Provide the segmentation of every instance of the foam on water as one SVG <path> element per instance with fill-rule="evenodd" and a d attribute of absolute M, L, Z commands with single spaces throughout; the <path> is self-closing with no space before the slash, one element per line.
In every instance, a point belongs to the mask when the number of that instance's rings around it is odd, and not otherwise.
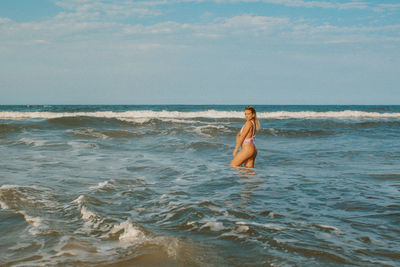
<path fill-rule="evenodd" d="M 164 236 L 155 236 L 152 234 L 147 234 L 137 226 L 129 219 L 114 225 L 110 226 L 106 233 L 100 237 L 103 241 L 117 239 L 120 243 L 119 245 L 124 248 L 127 248 L 131 246 L 139 246 L 154 245 L 164 249 L 168 256 L 175 258 L 180 248 L 180 241 L 176 238 Z"/>
<path fill-rule="evenodd" d="M 216 232 L 224 230 L 225 228 L 223 224 L 224 223 L 213 221 L 211 221 L 206 223 L 199 229 L 203 229 L 208 228 L 212 231 L 216 231 Z"/>
<path fill-rule="evenodd" d="M 42 225 L 42 221 L 44 221 L 39 217 L 35 217 L 27 215 L 25 212 L 19 212 L 24 216 L 25 220 L 29 223 L 32 223 L 33 226 L 37 228 L 38 228 Z"/>
<path fill-rule="evenodd" d="M 87 222 L 96 220 L 96 219 L 100 217 L 94 212 L 90 211 L 86 206 L 82 206 L 80 210 L 82 219 Z"/>
<path fill-rule="evenodd" d="M 316 225 L 320 228 L 325 229 L 331 231 L 335 231 L 340 232 L 340 230 L 336 227 L 327 225 L 323 225 L 319 224 L 321 225 Z"/>
<path fill-rule="evenodd" d="M 108 137 L 108 136 L 100 132 L 93 129 L 73 129 L 75 130 L 70 130 L 70 132 L 76 135 L 86 137 L 90 137 L 102 139 L 107 139 Z"/>
<path fill-rule="evenodd" d="M 250 228 L 249 227 L 244 225 L 241 225 L 237 227 L 236 230 L 237 232 L 241 233 L 248 232 Z"/>
<path fill-rule="evenodd" d="M 79 205 L 80 205 L 84 203 L 85 199 L 85 195 L 81 195 L 76 199 L 71 202 Z"/>
<path fill-rule="evenodd" d="M 118 234 L 118 240 L 122 242 L 131 243 L 131 244 L 145 241 L 147 239 L 143 232 L 138 229 L 138 228 L 133 226 L 132 221 L 128 220 L 116 225 L 114 225 L 110 231 L 105 235 L 103 235 L 103 238 L 109 238 L 117 234 Z"/>
<path fill-rule="evenodd" d="M 15 141 L 15 144 L 19 144 L 32 145 L 34 147 L 38 147 L 43 146 L 47 143 L 45 141 L 37 140 L 30 138 L 23 138 L 19 139 L 16 143 Z"/>
<path fill-rule="evenodd" d="M 20 211 L 19 213 L 23 215 L 26 222 L 30 223 L 32 227 L 27 231 L 34 236 L 45 233 L 49 228 L 47 224 L 43 219 L 44 218 L 27 215 L 25 211 Z"/>
<path fill-rule="evenodd" d="M 0 208 L 3 209 L 9 209 L 9 206 L 4 202 L 0 200 Z"/>
<path fill-rule="evenodd" d="M 222 125 L 212 125 L 207 123 L 207 125 L 199 126 L 194 126 L 192 127 L 194 132 L 198 134 L 199 135 L 206 136 L 208 137 L 213 135 L 209 133 L 215 132 L 222 131 L 226 129 L 226 127 Z"/>
<path fill-rule="evenodd" d="M 113 184 L 111 183 L 109 182 L 111 181 L 106 181 L 98 183 L 96 186 L 92 186 L 88 188 L 90 189 L 94 189 L 94 190 L 106 188 L 114 188 Z"/>
<path fill-rule="evenodd" d="M 245 226 L 249 225 L 262 228 L 278 231 L 280 231 L 285 229 L 287 228 L 279 225 L 273 224 L 264 224 L 253 222 L 244 222 L 240 221 L 242 222 L 237 222 L 234 224 L 241 226 Z"/>
<path fill-rule="evenodd" d="M 67 142 L 68 145 L 74 148 L 79 148 L 77 149 L 86 148 L 94 148 L 98 149 L 99 147 L 99 145 L 95 143 L 87 142 L 82 142 L 71 141 Z"/>

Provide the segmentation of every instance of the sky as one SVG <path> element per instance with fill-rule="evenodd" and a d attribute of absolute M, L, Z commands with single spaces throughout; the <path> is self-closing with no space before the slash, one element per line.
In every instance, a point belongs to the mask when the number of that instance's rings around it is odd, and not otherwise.
<path fill-rule="evenodd" d="M 400 0 L 311 0 L 154 0 L 142 1 L 120 0 L 0 0 L 0 105 L 21 104 L 239 104 L 252 105 L 319 104 L 360 105 L 383 104 L 400 104 Z"/>

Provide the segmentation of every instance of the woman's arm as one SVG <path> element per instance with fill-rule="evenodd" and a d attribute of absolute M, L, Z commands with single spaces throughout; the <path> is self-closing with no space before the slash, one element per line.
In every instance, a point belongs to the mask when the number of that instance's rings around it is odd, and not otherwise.
<path fill-rule="evenodd" d="M 240 142 L 240 131 L 239 131 L 236 137 L 236 144 L 239 144 Z"/>

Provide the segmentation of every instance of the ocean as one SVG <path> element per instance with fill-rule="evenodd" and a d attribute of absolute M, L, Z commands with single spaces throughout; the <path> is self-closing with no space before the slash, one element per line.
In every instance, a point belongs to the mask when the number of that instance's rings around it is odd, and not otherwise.
<path fill-rule="evenodd" d="M 44 105 L 38 106 L 0 106 L 0 266 L 400 266 L 400 106 L 255 106 L 262 127 L 256 134 L 257 156 L 254 169 L 229 167 L 237 133 L 244 123 L 244 105 L 117 105 L 113 106 L 99 105 Z"/>

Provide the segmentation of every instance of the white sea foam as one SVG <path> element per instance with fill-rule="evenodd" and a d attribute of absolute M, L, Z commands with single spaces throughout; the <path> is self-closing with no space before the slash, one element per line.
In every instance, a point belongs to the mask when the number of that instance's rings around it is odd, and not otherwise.
<path fill-rule="evenodd" d="M 24 217 L 26 222 L 31 223 L 34 227 L 38 228 L 43 225 L 42 223 L 42 219 L 39 217 L 30 216 L 28 215 L 24 212 L 20 212 Z"/>
<path fill-rule="evenodd" d="M 175 259 L 179 250 L 180 244 L 179 240 L 175 238 L 159 238 L 159 242 L 163 245 L 169 257 L 174 257 Z"/>
<path fill-rule="evenodd" d="M 27 231 L 34 236 L 35 236 L 44 232 L 48 227 L 44 221 L 43 220 L 43 219 L 37 216 L 33 216 L 29 215 L 24 211 L 17 212 L 24 216 L 25 221 L 31 224 L 32 227 Z"/>
<path fill-rule="evenodd" d="M 245 222 L 236 222 L 236 225 L 240 225 L 236 228 L 236 232 L 240 233 L 244 233 L 250 230 L 250 229 L 246 224 Z"/>
<path fill-rule="evenodd" d="M 1 186 L 0 189 L 1 190 L 3 190 L 13 188 L 18 187 L 18 185 L 9 185 L 5 184 Z"/>
<path fill-rule="evenodd" d="M 318 224 L 312 223 L 300 222 L 299 224 L 304 226 L 311 227 L 316 227 L 316 228 L 331 232 L 340 235 L 345 233 L 341 232 L 339 228 L 333 226 Z"/>
<path fill-rule="evenodd" d="M 193 226 L 198 223 L 193 221 L 192 222 L 188 222 L 185 224 L 189 226 Z"/>
<path fill-rule="evenodd" d="M 86 201 L 86 197 L 85 195 L 81 195 L 70 203 L 78 204 L 78 211 L 79 209 L 81 215 L 80 217 L 84 222 L 83 228 L 81 230 L 85 233 L 90 233 L 94 230 L 99 230 L 103 232 L 107 231 L 111 228 L 108 224 L 104 224 L 104 220 L 101 216 L 84 205 Z"/>
<path fill-rule="evenodd" d="M 16 143 L 17 144 L 22 144 L 31 145 L 35 147 L 42 146 L 46 145 L 45 144 L 45 142 L 43 141 L 33 139 L 29 138 L 23 138 L 19 139 Z"/>
<path fill-rule="evenodd" d="M 76 199 L 71 202 L 79 205 L 83 203 L 84 203 L 85 196 L 83 195 L 81 195 Z"/>
<path fill-rule="evenodd" d="M 0 202 L 0 208 L 3 209 L 9 209 L 9 207 L 5 202 L 1 201 Z"/>
<path fill-rule="evenodd" d="M 170 119 L 160 118 L 161 121 L 166 122 L 180 123 L 185 124 L 190 124 L 203 123 L 200 121 L 189 120 L 181 119 Z"/>
<path fill-rule="evenodd" d="M 88 148 L 99 148 L 99 145 L 94 143 L 86 142 L 80 142 L 71 141 L 67 142 L 68 145 L 74 148 L 81 148 L 83 147 Z"/>
<path fill-rule="evenodd" d="M 108 136 L 97 131 L 93 129 L 74 129 L 69 131 L 77 135 L 80 135 L 93 137 L 101 139 L 107 139 L 108 137 Z"/>
<path fill-rule="evenodd" d="M 137 244 L 144 242 L 149 240 L 141 230 L 137 227 L 135 227 L 130 219 L 127 220 L 116 225 L 109 225 L 108 229 L 104 229 L 106 233 L 101 236 L 102 239 L 109 239 L 115 237 L 117 237 L 119 241 L 124 245 L 122 246 Z"/>
<path fill-rule="evenodd" d="M 208 125 L 201 126 L 197 126 L 193 127 L 193 131 L 198 134 L 201 135 L 205 136 L 209 136 L 211 135 L 203 131 L 212 128 L 219 130 L 226 129 L 226 127 L 224 126 L 220 126 L 212 125 L 206 124 Z"/>
<path fill-rule="evenodd" d="M 152 118 L 117 118 L 122 121 L 131 122 L 135 123 L 142 124 L 149 122 Z"/>
<path fill-rule="evenodd" d="M 29 248 L 33 246 L 38 243 L 36 243 L 35 241 L 31 243 L 18 243 L 15 245 L 8 248 L 8 250 L 14 251 L 17 252 L 20 250 L 28 249 Z"/>
<path fill-rule="evenodd" d="M 133 243 L 140 242 L 146 239 L 146 238 L 143 232 L 141 231 L 136 227 L 134 227 L 131 221 L 128 220 L 116 225 L 115 224 L 108 234 L 109 235 L 114 235 L 122 231 L 119 236 L 119 240 L 122 242 Z"/>
<path fill-rule="evenodd" d="M 88 222 L 89 221 L 94 221 L 97 217 L 98 219 L 98 215 L 95 213 L 89 210 L 86 206 L 82 206 L 80 212 L 81 212 L 81 216 L 83 220 Z"/>
<path fill-rule="evenodd" d="M 98 183 L 98 185 L 89 187 L 89 189 L 93 189 L 97 190 L 96 189 L 108 188 L 112 188 L 114 187 L 109 181 L 106 181 Z"/>
<path fill-rule="evenodd" d="M 274 230 L 279 231 L 283 230 L 286 228 L 273 224 L 263 224 L 265 225 L 260 225 L 265 228 Z"/>
<path fill-rule="evenodd" d="M 132 111 L 118 112 L 108 111 L 86 112 L 69 112 L 65 113 L 49 112 L 0 112 L 0 119 L 31 119 L 35 118 L 44 119 L 50 119 L 68 117 L 79 117 L 84 116 L 102 118 L 112 118 L 139 123 L 143 123 L 153 118 L 164 119 L 182 119 L 205 118 L 243 118 L 243 111 L 220 111 L 212 110 L 191 112 L 169 111 L 165 110 L 161 111 L 141 110 L 139 111 Z M 348 110 L 343 111 L 333 111 L 323 112 L 307 111 L 293 112 L 285 111 L 263 112 L 258 112 L 256 117 L 263 119 L 325 119 L 329 118 L 344 119 L 391 119 L 400 119 L 400 113 L 387 113 L 371 112 Z"/>
<path fill-rule="evenodd" d="M 319 228 L 320 228 L 332 231 L 340 232 L 341 231 L 337 228 L 333 226 L 325 225 L 315 225 Z"/>
<path fill-rule="evenodd" d="M 281 226 L 274 224 L 264 224 L 252 222 L 247 223 L 243 222 L 236 222 L 236 225 L 241 225 L 238 227 L 242 226 L 251 225 L 255 226 L 269 229 L 279 231 L 284 230 L 285 228 Z"/>
<path fill-rule="evenodd" d="M 236 232 L 235 232 L 229 231 L 231 232 L 224 233 L 219 236 L 222 237 L 226 237 L 238 239 L 242 239 L 243 240 L 248 239 L 248 235 Z"/>
<path fill-rule="evenodd" d="M 240 233 L 246 232 L 249 231 L 249 227 L 244 225 L 240 225 L 242 226 L 237 227 L 236 231 Z"/>
<path fill-rule="evenodd" d="M 99 215 L 91 210 L 85 206 L 81 206 L 80 210 L 81 216 L 81 218 L 84 222 L 83 226 L 80 230 L 84 233 L 91 233 L 94 231 L 99 231 L 104 232 L 108 230 L 109 230 L 110 226 L 108 224 L 104 224 L 104 219 Z"/>
<path fill-rule="evenodd" d="M 225 229 L 225 228 L 221 222 L 210 221 L 203 225 L 200 229 L 208 228 L 212 231 L 220 231 L 224 229 Z"/>
<path fill-rule="evenodd" d="M 177 238 L 161 236 L 155 237 L 151 235 L 147 235 L 129 219 L 118 224 L 114 225 L 108 229 L 108 232 L 99 238 L 105 239 L 116 238 L 120 241 L 118 246 L 127 247 L 134 245 L 155 245 L 160 247 L 166 252 L 169 257 L 176 257 L 180 247 L 180 243 Z"/>
<path fill-rule="evenodd" d="M 175 215 L 174 213 L 168 213 L 162 221 L 163 222 L 167 221 Z"/>

